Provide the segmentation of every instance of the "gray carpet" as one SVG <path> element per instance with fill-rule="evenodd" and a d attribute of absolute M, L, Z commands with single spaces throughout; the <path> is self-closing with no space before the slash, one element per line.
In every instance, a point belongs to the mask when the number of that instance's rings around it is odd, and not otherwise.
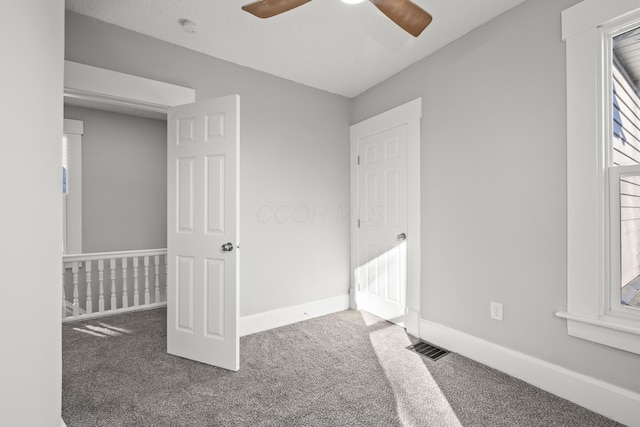
<path fill-rule="evenodd" d="M 619 424 L 513 378 L 453 353 L 434 363 L 403 348 L 411 343 L 404 330 L 365 313 L 347 311 L 241 338 L 241 370 L 234 373 L 166 354 L 166 309 L 157 309 L 83 322 L 70 323 L 63 325 L 63 418 L 68 427 L 92 426 L 454 426 L 615 426 Z"/>

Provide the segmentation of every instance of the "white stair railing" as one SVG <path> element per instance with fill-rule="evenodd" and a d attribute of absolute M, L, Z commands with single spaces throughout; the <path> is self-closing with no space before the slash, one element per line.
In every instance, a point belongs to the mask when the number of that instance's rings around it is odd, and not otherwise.
<path fill-rule="evenodd" d="M 163 249 L 64 255 L 62 273 L 62 316 L 64 321 L 90 318 L 125 312 L 158 307 L 166 305 L 166 260 L 167 250 Z M 139 267 L 142 263 L 144 267 L 143 280 L 139 280 Z M 97 282 L 94 281 L 96 268 L 97 267 Z M 141 281 L 144 286 L 144 291 L 140 289 Z M 149 288 L 153 282 L 153 293 Z M 142 292 L 145 300 L 140 301 Z"/>

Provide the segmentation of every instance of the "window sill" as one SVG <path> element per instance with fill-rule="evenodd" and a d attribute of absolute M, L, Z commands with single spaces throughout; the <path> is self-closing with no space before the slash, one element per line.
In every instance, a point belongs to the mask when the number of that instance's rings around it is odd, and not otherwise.
<path fill-rule="evenodd" d="M 595 318 L 564 312 L 557 312 L 556 316 L 566 319 L 567 323 L 568 335 L 616 348 L 640 355 L 640 322 L 611 316 L 602 316 Z"/>

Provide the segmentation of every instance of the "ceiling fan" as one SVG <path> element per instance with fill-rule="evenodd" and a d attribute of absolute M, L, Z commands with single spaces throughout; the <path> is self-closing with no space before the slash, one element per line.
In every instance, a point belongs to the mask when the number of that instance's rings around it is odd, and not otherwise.
<path fill-rule="evenodd" d="M 368 0 L 372 3 L 383 13 L 395 23 L 415 37 L 418 37 L 421 33 L 432 21 L 432 15 L 427 12 L 410 0 Z M 242 6 L 243 10 L 252 14 L 260 18 L 269 18 L 303 5 L 312 0 L 259 0 Z"/>

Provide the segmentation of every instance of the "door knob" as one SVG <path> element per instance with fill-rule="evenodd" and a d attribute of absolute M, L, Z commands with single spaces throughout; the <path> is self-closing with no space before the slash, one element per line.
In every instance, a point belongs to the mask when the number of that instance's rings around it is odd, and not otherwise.
<path fill-rule="evenodd" d="M 401 241 L 407 240 L 406 239 L 407 237 L 405 233 L 400 233 L 399 235 L 398 233 L 397 239 Z"/>
<path fill-rule="evenodd" d="M 233 244 L 231 243 L 226 243 L 221 246 L 221 250 L 225 252 L 229 252 L 233 251 Z"/>

